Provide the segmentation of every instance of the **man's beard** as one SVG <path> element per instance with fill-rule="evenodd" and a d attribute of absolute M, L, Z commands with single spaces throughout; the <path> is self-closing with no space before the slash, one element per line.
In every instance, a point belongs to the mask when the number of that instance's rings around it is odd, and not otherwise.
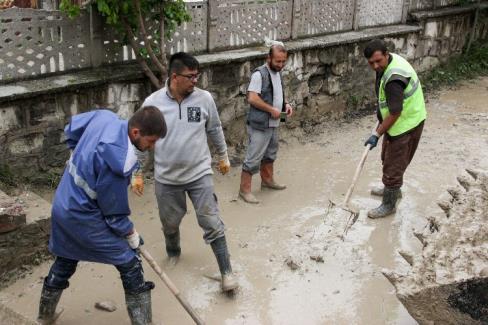
<path fill-rule="evenodd" d="M 135 139 L 132 143 L 138 150 L 142 152 L 143 151 L 144 151 L 140 146 L 140 138 L 136 138 L 138 139 Z"/>
<path fill-rule="evenodd" d="M 274 71 L 275 72 L 280 72 L 282 69 L 275 68 L 277 67 L 271 63 L 270 64 L 270 69 Z"/>

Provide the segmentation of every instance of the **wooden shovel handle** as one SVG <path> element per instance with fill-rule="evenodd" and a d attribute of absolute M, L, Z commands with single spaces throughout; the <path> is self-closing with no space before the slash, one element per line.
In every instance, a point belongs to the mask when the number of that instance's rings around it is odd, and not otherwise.
<path fill-rule="evenodd" d="M 367 144 L 360 161 L 356 169 L 353 179 L 344 199 L 343 204 L 344 207 L 347 207 L 351 196 L 357 181 L 362 170 L 369 152 L 371 148 L 371 144 Z"/>
<path fill-rule="evenodd" d="M 140 246 L 139 251 L 140 253 L 148 263 L 155 272 L 166 285 L 174 295 L 180 303 L 193 319 L 197 325 L 202 325 L 206 323 L 202 320 L 199 316 L 187 301 L 182 297 L 180 292 L 178 289 L 170 279 L 155 261 L 149 253 L 149 252 L 144 249 Z"/>

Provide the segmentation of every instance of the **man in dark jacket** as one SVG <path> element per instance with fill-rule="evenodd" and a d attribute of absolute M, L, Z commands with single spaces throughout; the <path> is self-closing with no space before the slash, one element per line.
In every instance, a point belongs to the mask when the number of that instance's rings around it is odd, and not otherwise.
<path fill-rule="evenodd" d="M 127 308 L 132 324 L 151 324 L 151 290 L 154 286 L 153 282 L 144 282 L 141 261 L 136 252 L 142 241 L 129 218 L 128 187 L 132 173 L 137 167 L 136 148 L 143 151 L 153 148 L 156 141 L 166 135 L 166 124 L 162 114 L 156 107 L 146 107 L 137 111 L 129 121 L 120 119 L 116 114 L 106 110 L 98 110 L 73 116 L 70 122 L 65 128 L 66 142 L 72 153 L 54 197 L 52 209 L 52 230 L 48 249 L 57 257 L 44 281 L 40 302 L 38 320 L 43 324 L 50 324 L 58 317 L 55 311 L 63 290 L 70 286 L 68 281 L 75 272 L 79 260 L 110 264 L 114 265 L 120 273 L 125 293 Z"/>

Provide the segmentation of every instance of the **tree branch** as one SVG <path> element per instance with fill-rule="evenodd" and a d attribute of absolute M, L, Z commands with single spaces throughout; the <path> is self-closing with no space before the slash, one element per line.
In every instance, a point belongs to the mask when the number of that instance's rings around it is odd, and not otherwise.
<path fill-rule="evenodd" d="M 161 62 L 164 67 L 167 67 L 166 52 L 165 36 L 164 19 L 164 5 L 166 1 L 162 0 L 160 6 L 160 18 L 159 22 L 160 28 L 160 48 Z M 167 70 L 165 72 L 167 75 Z"/>
<path fill-rule="evenodd" d="M 137 12 L 138 20 L 139 24 L 140 32 L 144 40 L 144 44 L 149 56 L 158 69 L 160 71 L 161 75 L 165 73 L 165 68 L 159 60 L 155 55 L 146 31 L 145 26 L 144 20 L 142 16 L 140 4 L 140 0 L 134 0 Z"/>
<path fill-rule="evenodd" d="M 130 26 L 125 18 L 121 16 L 121 21 L 123 25 L 126 30 L 130 44 L 134 51 L 136 56 L 136 59 L 141 66 L 145 74 L 150 80 L 153 85 L 158 88 L 158 89 L 162 87 L 162 83 L 160 81 L 155 75 L 153 71 L 150 68 L 145 60 L 139 52 L 139 46 L 135 40 L 135 36 Z"/>

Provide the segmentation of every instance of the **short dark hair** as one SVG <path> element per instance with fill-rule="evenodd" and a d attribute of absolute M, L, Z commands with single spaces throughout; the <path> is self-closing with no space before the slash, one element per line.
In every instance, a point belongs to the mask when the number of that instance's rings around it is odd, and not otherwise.
<path fill-rule="evenodd" d="M 180 73 L 185 69 L 183 68 L 187 68 L 191 70 L 198 70 L 199 68 L 199 63 L 196 59 L 196 58 L 189 54 L 185 52 L 178 52 L 173 54 L 170 58 L 169 63 L 169 73 Z"/>
<path fill-rule="evenodd" d="M 163 139 L 166 136 L 167 130 L 166 122 L 162 113 L 159 109 L 153 106 L 145 106 L 136 111 L 133 115 L 128 122 L 129 129 L 135 128 L 139 129 L 142 136 L 158 136 Z"/>
<path fill-rule="evenodd" d="M 369 41 L 364 49 L 364 55 L 366 59 L 367 59 L 371 58 L 373 54 L 377 51 L 381 51 L 384 55 L 388 50 L 386 44 L 383 40 L 378 39 L 374 39 L 374 40 Z"/>
<path fill-rule="evenodd" d="M 268 52 L 269 57 L 272 57 L 274 53 L 278 52 L 282 52 L 286 54 L 287 54 L 287 51 L 285 47 L 281 45 L 278 44 L 270 46 L 269 53 Z"/>

